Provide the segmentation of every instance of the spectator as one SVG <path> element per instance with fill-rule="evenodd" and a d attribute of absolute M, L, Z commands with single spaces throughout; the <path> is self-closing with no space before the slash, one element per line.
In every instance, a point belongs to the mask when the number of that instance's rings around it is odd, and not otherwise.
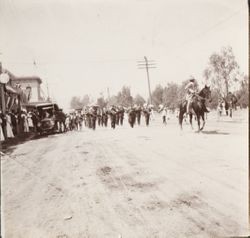
<path fill-rule="evenodd" d="M 27 119 L 27 114 L 25 110 L 22 110 L 21 116 L 22 120 L 21 119 L 23 130 L 23 132 L 29 132 L 28 120 Z"/>
<path fill-rule="evenodd" d="M 3 115 L 2 111 L 0 111 L 0 117 L 2 121 L 2 128 L 3 134 L 6 140 L 7 137 L 6 124 L 6 118 L 4 114 Z"/>
<path fill-rule="evenodd" d="M 11 117 L 9 112 L 7 112 L 6 115 L 6 124 L 7 138 L 14 138 L 13 129 L 12 131 Z"/>
<path fill-rule="evenodd" d="M 15 114 L 13 110 L 10 114 L 11 118 L 12 129 L 13 131 L 14 136 L 18 135 L 17 134 L 17 119 Z"/>
<path fill-rule="evenodd" d="M 4 141 L 5 139 L 5 138 L 2 127 L 3 121 L 1 117 L 0 118 L 0 141 Z"/>
<path fill-rule="evenodd" d="M 29 111 L 27 115 L 27 119 L 29 130 L 30 131 L 34 131 L 34 126 L 32 117 L 32 113 L 30 112 Z"/>
<path fill-rule="evenodd" d="M 38 116 L 38 115 L 34 109 L 31 113 L 32 117 L 32 119 L 34 127 L 34 131 L 36 132 L 37 130 Z"/>

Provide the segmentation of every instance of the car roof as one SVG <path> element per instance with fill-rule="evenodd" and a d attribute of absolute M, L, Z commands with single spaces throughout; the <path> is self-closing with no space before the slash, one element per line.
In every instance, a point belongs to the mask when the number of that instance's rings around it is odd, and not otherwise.
<path fill-rule="evenodd" d="M 59 110 L 59 108 L 57 104 L 53 103 L 32 103 L 24 105 L 24 107 L 31 108 L 51 108 L 53 107 L 57 110 Z"/>

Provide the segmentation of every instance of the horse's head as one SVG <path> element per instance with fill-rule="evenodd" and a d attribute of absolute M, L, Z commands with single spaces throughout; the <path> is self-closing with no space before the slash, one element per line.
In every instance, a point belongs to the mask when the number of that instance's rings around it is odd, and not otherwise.
<path fill-rule="evenodd" d="M 211 91 L 210 86 L 205 85 L 205 86 L 201 91 L 199 94 L 199 96 L 200 96 L 206 99 L 210 102 L 212 101 L 211 95 Z"/>

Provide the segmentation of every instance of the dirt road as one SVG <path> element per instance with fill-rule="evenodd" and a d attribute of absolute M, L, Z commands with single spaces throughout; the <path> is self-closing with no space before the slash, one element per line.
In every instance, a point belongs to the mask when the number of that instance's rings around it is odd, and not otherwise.
<path fill-rule="evenodd" d="M 247 204 L 248 188 L 248 129 L 247 112 L 238 112 L 233 120 L 224 117 L 218 123 L 215 116 L 209 115 L 204 133 L 196 133 L 190 130 L 189 125 L 184 125 L 184 130 L 180 132 L 175 118 L 170 119 L 166 126 L 161 125 L 160 118 L 155 119 L 148 128 L 143 125 L 132 129 L 127 125 L 115 129 L 105 128 L 97 128 L 96 132 L 83 128 L 82 131 L 50 136 L 20 144 L 1 158 L 2 180 L 2 233 L 4 238 L 81 238 L 85 237 L 102 238 L 115 238 L 194 237 L 243 236 L 248 234 L 248 208 Z"/>

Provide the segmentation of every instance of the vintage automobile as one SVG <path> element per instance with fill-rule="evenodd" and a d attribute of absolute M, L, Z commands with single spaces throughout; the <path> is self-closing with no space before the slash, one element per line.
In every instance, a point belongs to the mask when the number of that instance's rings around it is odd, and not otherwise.
<path fill-rule="evenodd" d="M 62 132 L 61 123 L 62 121 L 63 123 L 62 114 L 63 114 L 61 109 L 59 109 L 58 105 L 54 103 L 37 103 L 35 104 L 30 104 L 25 106 L 27 111 L 33 111 L 35 114 L 37 118 L 37 132 L 40 134 L 50 134 L 58 132 Z"/>

